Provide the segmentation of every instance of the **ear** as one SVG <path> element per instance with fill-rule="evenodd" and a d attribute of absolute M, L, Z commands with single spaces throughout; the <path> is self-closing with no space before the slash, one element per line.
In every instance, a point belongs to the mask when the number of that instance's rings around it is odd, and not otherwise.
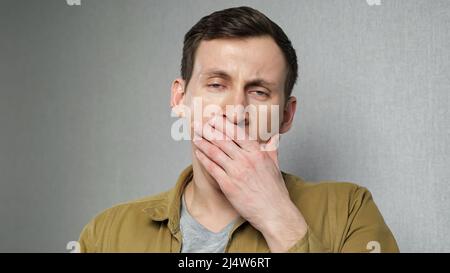
<path fill-rule="evenodd" d="M 297 101 L 296 97 L 292 96 L 287 99 L 287 101 L 283 110 L 283 119 L 280 128 L 280 134 L 287 133 L 285 132 L 289 131 L 292 126 L 293 121 L 294 117 L 296 111 Z"/>
<path fill-rule="evenodd" d="M 183 105 L 186 92 L 185 91 L 185 80 L 181 79 L 182 78 L 177 78 L 172 82 L 171 91 L 170 107 L 173 109 L 176 108 L 181 108 L 176 106 L 181 106 Z M 181 114 L 183 113 L 179 113 L 177 114 Z"/>

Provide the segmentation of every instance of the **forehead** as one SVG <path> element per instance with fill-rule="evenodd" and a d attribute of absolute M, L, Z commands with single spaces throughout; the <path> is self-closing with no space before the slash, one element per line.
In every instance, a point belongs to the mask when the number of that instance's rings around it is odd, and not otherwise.
<path fill-rule="evenodd" d="M 249 78 L 254 77 L 263 78 L 272 81 L 283 83 L 287 72 L 287 65 L 281 50 L 275 42 L 270 36 L 261 36 L 242 39 L 233 38 L 215 39 L 206 41 L 202 41 L 197 49 L 194 63 L 193 76 L 205 76 L 209 71 L 220 70 L 225 71 L 233 77 Z"/>

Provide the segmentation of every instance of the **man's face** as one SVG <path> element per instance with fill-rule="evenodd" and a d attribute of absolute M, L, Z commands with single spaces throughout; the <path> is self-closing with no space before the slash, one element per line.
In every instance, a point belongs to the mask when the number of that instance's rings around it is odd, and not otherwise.
<path fill-rule="evenodd" d="M 264 114 L 267 121 L 267 130 L 276 133 L 270 121 L 274 114 L 270 112 L 274 106 L 279 106 L 275 114 L 277 125 L 280 125 L 283 119 L 285 100 L 284 88 L 287 71 L 286 62 L 280 48 L 270 36 L 262 36 L 243 39 L 217 39 L 201 42 L 196 52 L 192 76 L 187 87 L 183 86 L 185 93 L 182 103 L 191 108 L 191 112 L 195 112 L 194 108 L 199 106 L 193 103 L 195 99 L 201 98 L 203 110 L 211 104 L 221 109 L 223 116 L 233 123 L 241 126 L 245 125 L 246 132 L 253 126 L 258 127 L 258 122 Z M 236 106 L 239 105 L 244 107 L 253 106 L 258 110 L 256 115 L 230 113 L 226 111 L 227 106 Z M 201 119 L 204 124 L 210 116 L 206 115 Z M 261 142 L 260 133 L 256 138 Z"/>

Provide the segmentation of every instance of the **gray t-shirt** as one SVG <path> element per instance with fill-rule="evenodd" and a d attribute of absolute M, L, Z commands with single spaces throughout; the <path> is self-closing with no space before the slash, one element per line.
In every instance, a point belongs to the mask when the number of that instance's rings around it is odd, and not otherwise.
<path fill-rule="evenodd" d="M 219 232 L 215 233 L 207 229 L 193 218 L 189 213 L 185 202 L 184 193 L 182 198 L 180 226 L 182 237 L 182 242 L 181 253 L 223 253 L 228 241 L 228 236 L 233 227 L 236 220 L 231 222 Z"/>

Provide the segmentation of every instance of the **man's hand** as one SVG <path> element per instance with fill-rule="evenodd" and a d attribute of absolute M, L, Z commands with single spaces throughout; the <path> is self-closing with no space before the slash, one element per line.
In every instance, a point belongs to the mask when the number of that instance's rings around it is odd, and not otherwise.
<path fill-rule="evenodd" d="M 244 129 L 232 123 L 225 118 L 219 116 L 210 120 L 203 128 L 198 124 L 194 124 L 194 143 L 198 149 L 195 150 L 196 156 L 204 167 L 218 183 L 223 193 L 240 215 L 262 233 L 267 242 L 271 252 L 285 252 L 306 234 L 307 225 L 301 213 L 289 198 L 289 194 L 278 165 L 277 150 L 269 151 L 261 149 L 261 145 L 255 140 L 250 140 Z M 266 146 L 277 145 L 279 135 L 277 134 L 270 139 Z M 245 135 L 245 140 L 235 138 L 235 132 L 241 130 L 236 136 Z"/>

